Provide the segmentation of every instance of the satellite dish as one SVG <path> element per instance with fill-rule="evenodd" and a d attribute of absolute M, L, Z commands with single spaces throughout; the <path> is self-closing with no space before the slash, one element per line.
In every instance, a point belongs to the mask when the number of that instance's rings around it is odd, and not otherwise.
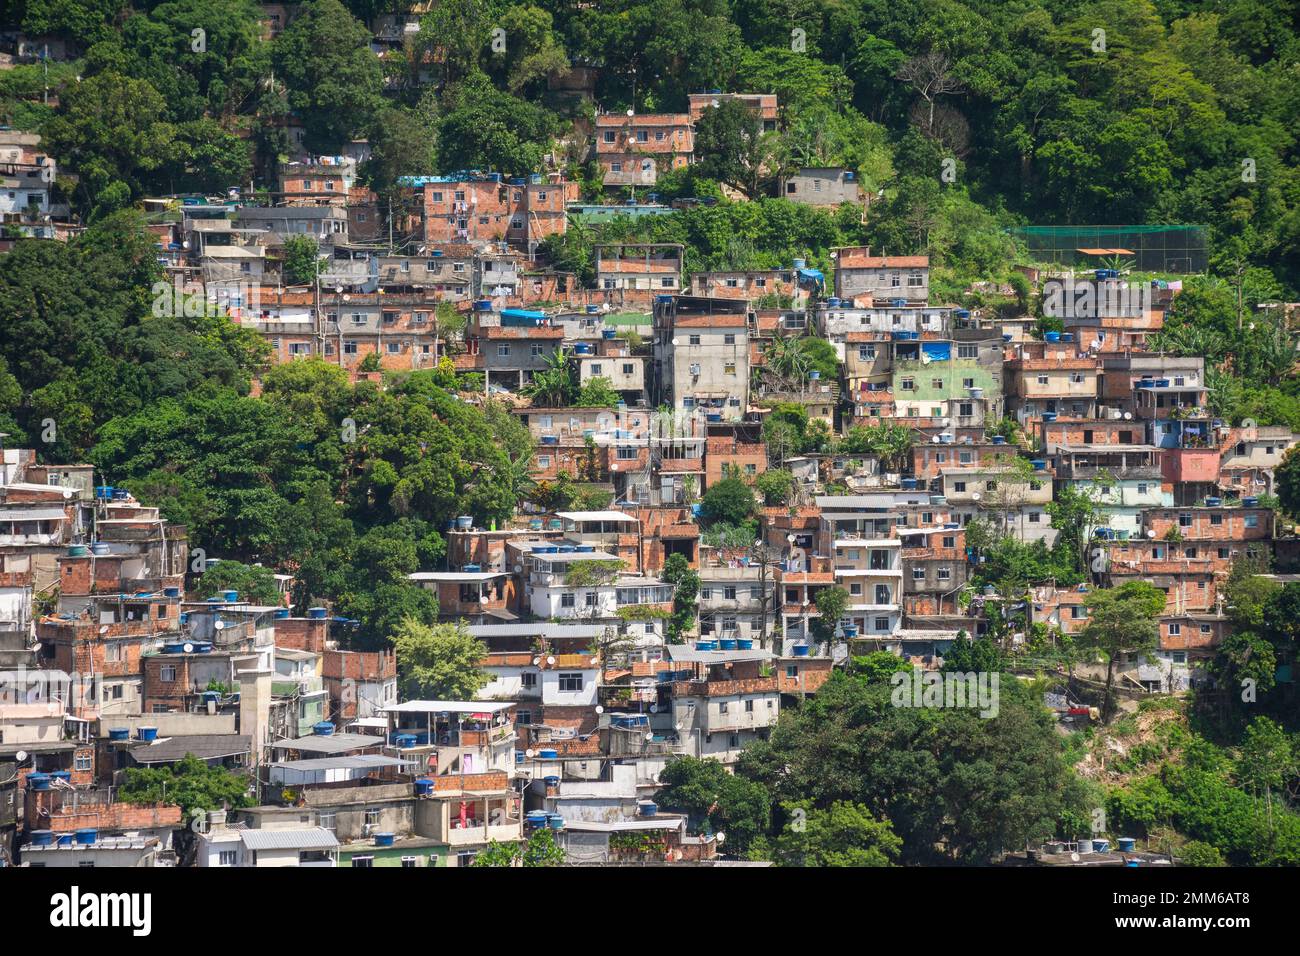
<path fill-rule="evenodd" d="M 591 660 L 591 664 L 594 666 L 599 666 L 599 658 L 593 657 Z"/>
<path fill-rule="evenodd" d="M 27 751 L 19 750 L 15 755 L 16 761 L 19 763 L 23 762 L 28 756 Z"/>
<path fill-rule="evenodd" d="M 218 630 L 222 630 L 226 627 L 225 622 L 219 620 L 214 623 L 214 629 Z"/>
<path fill-rule="evenodd" d="M 981 494 L 977 492 L 971 495 L 973 501 L 977 501 L 981 500 Z"/>
<path fill-rule="evenodd" d="M 931 441 L 935 444 L 939 444 L 941 440 L 938 434 L 932 436 Z"/>
<path fill-rule="evenodd" d="M 1080 859 L 1080 855 L 1076 852 L 1071 852 L 1070 857 L 1072 862 L 1078 863 Z"/>
<path fill-rule="evenodd" d="M 532 659 L 532 665 L 537 666 L 541 664 L 541 657 L 536 657 Z"/>
<path fill-rule="evenodd" d="M 65 500 L 72 498 L 73 494 L 71 489 L 65 489 L 63 492 L 63 496 Z"/>
<path fill-rule="evenodd" d="M 648 732 L 644 736 L 645 741 L 653 741 L 653 733 Z"/>
<path fill-rule="evenodd" d="M 545 659 L 548 665 L 554 665 L 556 662 L 556 658 L 553 656 L 549 656 Z"/>
<path fill-rule="evenodd" d="M 725 832 L 719 831 L 716 835 L 717 844 L 721 844 L 725 842 L 726 836 Z"/>
<path fill-rule="evenodd" d="M 680 722 L 675 725 L 675 730 L 680 731 L 684 729 L 684 724 Z"/>
<path fill-rule="evenodd" d="M 1125 411 L 1123 416 L 1125 420 L 1132 420 L 1132 412 Z"/>
<path fill-rule="evenodd" d="M 535 751 L 530 748 L 525 751 L 527 757 L 531 758 L 535 756 Z"/>
<path fill-rule="evenodd" d="M 630 118 L 634 116 L 634 110 L 630 108 L 626 111 L 626 115 Z"/>
<path fill-rule="evenodd" d="M 522 564 L 515 564 L 514 569 L 515 573 L 523 573 L 523 568 Z"/>
<path fill-rule="evenodd" d="M 651 704 L 648 710 L 652 713 L 657 713 L 658 709 L 657 704 Z"/>
<path fill-rule="evenodd" d="M 595 711 L 598 715 L 603 713 L 604 709 L 602 705 L 596 705 Z"/>
<path fill-rule="evenodd" d="M 189 653 L 193 651 L 193 644 L 188 642 L 183 645 L 184 652 Z"/>
<path fill-rule="evenodd" d="M 1153 539 L 1155 536 L 1155 531 L 1152 529 L 1148 529 L 1146 533 L 1147 537 Z"/>

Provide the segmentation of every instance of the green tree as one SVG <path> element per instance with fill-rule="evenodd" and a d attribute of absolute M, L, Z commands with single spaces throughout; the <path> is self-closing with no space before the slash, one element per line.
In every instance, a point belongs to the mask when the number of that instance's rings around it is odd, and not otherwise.
<path fill-rule="evenodd" d="M 310 284 L 314 282 L 318 273 L 320 252 L 317 240 L 311 236 L 295 235 L 286 239 L 283 246 L 283 277 L 286 284 L 291 285 Z"/>
<path fill-rule="evenodd" d="M 608 378 L 598 376 L 588 380 L 579 390 L 574 404 L 578 407 L 596 407 L 603 408 L 616 406 L 622 399 L 618 392 L 614 390 Z"/>
<path fill-rule="evenodd" d="M 478 867 L 550 867 L 563 865 L 566 858 L 564 850 L 555 842 L 554 833 L 548 828 L 541 828 L 533 832 L 524 842 L 507 842 L 491 841 L 485 849 L 477 854 L 472 865 Z"/>
<path fill-rule="evenodd" d="M 695 135 L 696 173 L 723 183 L 741 192 L 749 199 L 757 198 L 767 188 L 770 165 L 774 150 L 774 138 L 763 133 L 760 119 L 746 102 L 728 99 L 717 106 L 706 109 L 697 122 Z"/>
<path fill-rule="evenodd" d="M 782 809 L 787 821 L 785 827 L 773 844 L 774 857 L 781 865 L 821 867 L 878 867 L 891 866 L 902 848 L 902 841 L 894 834 L 888 820 L 876 820 L 865 807 L 845 801 L 835 801 L 828 809 L 817 809 L 809 800 L 783 804 Z"/>
<path fill-rule="evenodd" d="M 1164 592 L 1143 581 L 1133 581 L 1114 588 L 1091 591 L 1085 602 L 1088 609 L 1088 620 L 1078 637 L 1079 645 L 1102 653 L 1106 660 L 1105 696 L 1102 709 L 1103 721 L 1108 721 L 1115 708 L 1112 691 L 1115 666 L 1121 656 L 1139 654 L 1155 647 L 1159 634 L 1156 617 L 1164 611 L 1166 600 Z"/>
<path fill-rule="evenodd" d="M 487 654 L 487 646 L 470 634 L 463 622 L 429 625 L 411 618 L 405 618 L 392 638 L 399 665 L 399 670 L 411 694 L 435 699 L 458 700 L 473 699 L 477 692 L 490 680 L 490 675 L 480 667 Z"/>
<path fill-rule="evenodd" d="M 371 32 L 337 0 L 309 0 L 274 42 L 273 51 L 276 70 L 288 90 L 288 103 L 305 124 L 309 148 L 333 152 L 364 131 L 381 106 L 382 67 L 370 48 Z"/>
<path fill-rule="evenodd" d="M 739 478 L 725 478 L 712 484 L 702 498 L 700 508 L 700 518 L 708 525 L 719 523 L 731 525 L 741 525 L 755 513 L 756 503 L 753 492 L 749 485 Z"/>
<path fill-rule="evenodd" d="M 199 577 L 195 590 L 200 599 L 218 595 L 227 590 L 237 590 L 241 600 L 263 605 L 277 605 L 282 602 L 278 583 L 272 570 L 262 565 L 249 565 L 233 560 L 221 560 L 207 570 Z"/>
<path fill-rule="evenodd" d="M 1038 692 L 1011 679 L 1000 684 L 998 715 L 987 719 L 968 708 L 914 708 L 893 706 L 889 682 L 870 683 L 835 672 L 816 694 L 794 709 L 783 710 L 769 740 L 747 746 L 736 769 L 738 776 L 764 784 L 776 805 L 807 802 L 816 809 L 828 810 L 841 800 L 859 805 L 877 821 L 887 820 L 902 843 L 897 862 L 905 865 L 938 864 L 985 865 L 1007 848 L 1034 844 L 1053 835 L 1064 812 L 1083 812 L 1090 805 L 1068 766 L 1054 720 L 1044 709 Z"/>
<path fill-rule="evenodd" d="M 187 754 L 171 766 L 126 769 L 124 782 L 117 790 L 117 799 L 126 803 L 140 805 L 163 803 L 180 806 L 184 819 L 188 819 L 197 811 L 210 811 L 224 808 L 233 809 L 251 806 L 253 801 L 249 794 L 249 780 L 244 776 L 220 766 L 210 766 L 192 754 Z"/>
<path fill-rule="evenodd" d="M 839 628 L 841 620 L 847 611 L 851 595 L 843 588 L 833 585 L 819 589 L 813 599 L 819 615 L 811 621 L 811 628 L 815 638 L 829 646 L 834 640 Z"/>
<path fill-rule="evenodd" d="M 661 581 L 674 586 L 673 610 L 666 627 L 666 639 L 673 644 L 682 643 L 686 635 L 695 628 L 697 621 L 700 578 L 698 572 L 691 568 L 687 559 L 678 552 L 667 556 L 660 574 Z"/>
<path fill-rule="evenodd" d="M 660 774 L 661 789 L 655 794 L 655 801 L 666 811 L 687 814 L 692 827 L 726 833 L 725 850 L 742 855 L 752 842 L 767 831 L 770 814 L 770 799 L 766 790 L 760 785 L 731 773 L 717 760 L 680 757 L 669 762 Z"/>
<path fill-rule="evenodd" d="M 758 475 L 754 483 L 755 488 L 762 497 L 764 505 L 771 506 L 784 506 L 789 504 L 793 496 L 795 488 L 795 480 L 793 475 L 788 469 L 778 468 L 767 470 Z"/>

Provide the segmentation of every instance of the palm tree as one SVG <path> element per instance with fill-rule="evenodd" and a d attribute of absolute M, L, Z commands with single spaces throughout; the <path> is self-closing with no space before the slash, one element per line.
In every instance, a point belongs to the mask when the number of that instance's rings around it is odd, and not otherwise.
<path fill-rule="evenodd" d="M 575 388 L 574 376 L 565 354 L 560 349 L 556 349 L 547 361 L 546 367 L 534 373 L 532 380 L 521 390 L 524 395 L 530 398 L 536 407 L 560 407 L 568 405 L 572 399 Z"/>

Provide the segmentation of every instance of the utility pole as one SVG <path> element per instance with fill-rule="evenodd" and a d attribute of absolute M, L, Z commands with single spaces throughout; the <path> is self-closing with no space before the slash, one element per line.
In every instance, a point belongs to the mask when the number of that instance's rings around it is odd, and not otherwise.
<path fill-rule="evenodd" d="M 759 563 L 760 571 L 760 582 L 761 644 L 766 650 L 768 639 L 768 605 L 769 601 L 768 582 L 768 568 L 779 563 L 779 552 L 759 540 L 755 542 L 751 550 L 751 557 Z"/>

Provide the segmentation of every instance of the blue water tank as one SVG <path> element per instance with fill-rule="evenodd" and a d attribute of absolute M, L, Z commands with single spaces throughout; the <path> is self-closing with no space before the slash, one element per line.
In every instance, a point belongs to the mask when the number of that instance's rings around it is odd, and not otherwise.
<path fill-rule="evenodd" d="M 1124 838 L 1122 837 L 1117 840 L 1119 852 L 1131 852 L 1135 851 L 1136 842 L 1134 838 Z"/>
<path fill-rule="evenodd" d="M 308 609 L 308 619 L 325 619 L 327 615 L 327 611 L 326 608 L 320 607 L 316 607 Z"/>
<path fill-rule="evenodd" d="M 78 845 L 92 845 L 96 843 L 97 837 L 97 830 L 92 828 L 87 828 L 83 829 L 79 829 L 75 831 L 76 841 Z"/>
<path fill-rule="evenodd" d="M 274 619 L 288 619 L 291 615 L 291 610 L 288 608 L 277 608 L 274 614 Z"/>
<path fill-rule="evenodd" d="M 533 828 L 540 828 L 546 826 L 549 814 L 543 810 L 529 811 L 525 816 L 525 822 L 528 827 Z"/>
<path fill-rule="evenodd" d="M 638 810 L 640 815 L 644 817 L 654 817 L 657 813 L 657 804 L 652 801 L 644 801 L 638 804 Z"/>
<path fill-rule="evenodd" d="M 30 841 L 32 846 L 48 846 L 52 845 L 53 839 L 53 834 L 51 830 L 45 829 L 31 831 L 31 840 Z"/>
<path fill-rule="evenodd" d="M 417 746 L 417 739 L 415 735 L 409 734 L 399 734 L 394 737 L 394 745 L 400 749 L 411 748 Z"/>
<path fill-rule="evenodd" d="M 416 796 L 422 796 L 431 794 L 434 789 L 434 780 L 427 778 L 417 778 L 414 782 Z"/>
<path fill-rule="evenodd" d="M 554 749 L 542 749 L 538 751 L 538 757 L 541 759 L 556 759 L 558 756 L 558 751 Z"/>
<path fill-rule="evenodd" d="M 553 813 L 548 816 L 548 825 L 550 829 L 556 831 L 564 829 L 564 818 L 559 813 Z"/>
<path fill-rule="evenodd" d="M 809 656 L 809 645 L 805 643 L 798 643 L 793 646 L 793 656 L 798 657 L 804 657 Z"/>
<path fill-rule="evenodd" d="M 543 778 L 545 785 L 548 787 L 558 786 L 561 780 L 561 778 L 557 775 L 548 775 Z"/>
<path fill-rule="evenodd" d="M 1044 333 L 1045 342 L 1056 343 L 1060 341 L 1060 332 L 1049 331 Z"/>
<path fill-rule="evenodd" d="M 178 598 L 180 595 L 180 589 L 176 587 L 166 587 L 163 592 L 165 597 L 172 598 Z"/>
<path fill-rule="evenodd" d="M 239 599 L 239 592 L 236 590 L 227 590 L 222 593 L 224 598 L 227 603 L 236 603 Z"/>
<path fill-rule="evenodd" d="M 737 640 L 737 650 L 752 650 L 754 646 L 754 640 L 747 638 L 742 638 Z"/>
<path fill-rule="evenodd" d="M 1254 496 L 1246 496 L 1242 498 L 1242 506 L 1250 508 L 1257 507 L 1259 502 L 1258 498 Z"/>
<path fill-rule="evenodd" d="M 719 649 L 727 651 L 737 650 L 737 640 L 730 638 L 724 638 L 719 641 Z"/>
<path fill-rule="evenodd" d="M 313 725 L 313 734 L 317 736 L 332 736 L 335 730 L 335 726 L 332 722 L 326 721 L 321 721 Z"/>
<path fill-rule="evenodd" d="M 1222 498 L 1215 496 L 1207 496 L 1205 499 L 1205 507 L 1220 507 L 1222 504 Z"/>
<path fill-rule="evenodd" d="M 35 791 L 44 791 L 50 789 L 50 775 L 46 773 L 36 772 L 27 776 L 27 789 Z"/>
<path fill-rule="evenodd" d="M 393 846 L 395 839 L 395 834 L 391 832 L 379 832 L 374 835 L 375 846 L 380 847 L 389 847 Z"/>
<path fill-rule="evenodd" d="M 482 570 L 480 565 L 471 563 L 464 565 L 462 571 L 465 573 L 478 573 Z"/>
<path fill-rule="evenodd" d="M 157 728 L 150 726 L 141 726 L 137 728 L 137 738 L 142 741 L 150 742 L 156 740 L 157 736 Z"/>
<path fill-rule="evenodd" d="M 109 728 L 109 740 L 114 741 L 121 741 L 128 740 L 130 735 L 130 728 Z"/>

